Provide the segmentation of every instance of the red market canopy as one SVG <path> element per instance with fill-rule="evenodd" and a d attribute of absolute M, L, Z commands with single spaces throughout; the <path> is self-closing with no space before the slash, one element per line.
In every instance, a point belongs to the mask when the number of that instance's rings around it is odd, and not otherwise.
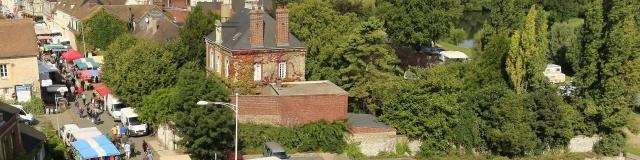
<path fill-rule="evenodd" d="M 52 39 L 52 37 L 50 36 L 37 36 L 37 39 L 40 40 L 45 40 Z"/>
<path fill-rule="evenodd" d="M 82 80 L 83 79 L 89 79 L 93 77 L 98 77 L 101 72 L 100 70 L 82 70 L 77 72 L 79 72 L 79 75 Z"/>
<path fill-rule="evenodd" d="M 67 60 L 73 60 L 81 58 L 83 58 L 83 55 L 79 52 L 75 50 L 72 49 L 62 54 L 62 57 Z"/>
<path fill-rule="evenodd" d="M 93 87 L 96 92 L 102 96 L 105 96 L 111 93 L 111 91 L 102 83 L 95 83 L 91 85 L 93 86 Z"/>

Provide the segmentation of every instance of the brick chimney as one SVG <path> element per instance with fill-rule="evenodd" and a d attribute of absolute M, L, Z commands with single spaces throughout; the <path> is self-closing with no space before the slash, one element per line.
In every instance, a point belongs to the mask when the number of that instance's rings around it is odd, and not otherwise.
<path fill-rule="evenodd" d="M 276 36 L 277 46 L 288 46 L 289 44 L 289 24 L 288 13 L 289 13 L 288 9 L 286 5 L 281 5 L 276 8 L 276 28 L 277 26 L 276 32 Z"/>
<path fill-rule="evenodd" d="M 250 22 L 249 20 L 250 26 L 250 42 L 252 47 L 263 47 L 264 45 L 264 20 L 263 13 L 260 9 L 253 8 L 250 12 Z"/>

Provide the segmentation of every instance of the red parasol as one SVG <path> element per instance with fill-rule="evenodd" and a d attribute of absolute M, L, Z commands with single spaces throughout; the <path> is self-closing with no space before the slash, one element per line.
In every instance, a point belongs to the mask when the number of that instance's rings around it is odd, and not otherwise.
<path fill-rule="evenodd" d="M 83 57 L 81 53 L 75 50 L 72 49 L 62 54 L 62 57 L 67 60 L 74 60 L 76 59 L 83 58 Z"/>
<path fill-rule="evenodd" d="M 93 86 L 93 87 L 96 92 L 102 96 L 105 96 L 111 93 L 111 91 L 102 83 L 95 83 L 91 85 Z"/>

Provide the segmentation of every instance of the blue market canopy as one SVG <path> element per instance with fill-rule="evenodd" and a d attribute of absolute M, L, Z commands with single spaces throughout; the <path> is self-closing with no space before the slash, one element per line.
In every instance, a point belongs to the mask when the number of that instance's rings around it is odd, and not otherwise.
<path fill-rule="evenodd" d="M 100 67 L 100 64 L 96 63 L 92 58 L 81 58 L 79 59 L 73 60 L 74 64 L 80 69 L 96 69 Z"/>
<path fill-rule="evenodd" d="M 79 154 L 82 159 L 87 159 L 103 157 L 114 156 L 120 155 L 120 153 L 116 148 L 105 136 L 101 135 L 102 136 L 97 136 L 89 139 L 79 140 L 72 143 L 72 146 L 77 150 Z"/>

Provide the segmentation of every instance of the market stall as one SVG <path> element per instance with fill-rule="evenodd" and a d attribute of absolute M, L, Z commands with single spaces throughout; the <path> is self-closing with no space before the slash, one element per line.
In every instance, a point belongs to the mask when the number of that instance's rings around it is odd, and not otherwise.
<path fill-rule="evenodd" d="M 75 50 L 72 49 L 68 51 L 63 53 L 62 56 L 64 59 L 69 60 L 75 60 L 83 58 L 83 55 L 79 52 Z"/>
<path fill-rule="evenodd" d="M 89 79 L 97 78 L 100 75 L 101 71 L 99 70 L 80 70 L 78 74 L 79 74 L 80 79 L 84 80 Z"/>
<path fill-rule="evenodd" d="M 80 70 L 91 69 L 96 69 L 100 67 L 100 64 L 96 63 L 92 58 L 81 58 L 73 60 L 74 65 L 76 65 Z"/>
<path fill-rule="evenodd" d="M 119 159 L 120 153 L 118 149 L 104 136 L 100 135 L 89 139 L 79 140 L 72 143 L 72 145 L 76 152 L 76 159 L 81 160 L 98 159 L 102 159 L 106 160 L 113 156 Z"/>

